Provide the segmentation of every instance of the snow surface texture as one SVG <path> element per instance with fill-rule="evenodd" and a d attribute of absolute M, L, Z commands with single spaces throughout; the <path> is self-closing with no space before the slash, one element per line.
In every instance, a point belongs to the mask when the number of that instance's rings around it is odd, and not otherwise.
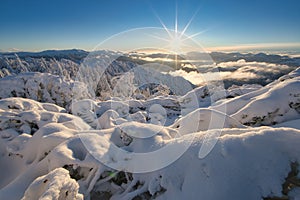
<path fill-rule="evenodd" d="M 245 91 L 240 92 L 238 97 L 226 99 L 227 93 L 211 94 L 204 85 L 182 96 L 159 96 L 142 100 L 132 100 L 124 101 L 114 98 L 99 102 L 91 100 L 79 100 L 71 106 L 73 115 L 67 114 L 65 109 L 50 103 L 41 103 L 33 100 L 21 98 L 8 98 L 0 100 L 0 168 L 4 169 L 0 174 L 0 199 L 84 199 L 132 199 L 136 197 L 143 199 L 242 199 L 282 198 L 299 199 L 299 173 L 292 177 L 296 183 L 285 187 L 286 178 L 290 176 L 293 165 L 299 171 L 300 155 L 300 130 L 287 127 L 300 119 L 299 107 L 300 103 L 300 82 L 297 70 L 262 88 L 256 86 L 253 90 L 249 86 L 244 86 Z M 212 115 L 216 120 L 224 118 L 224 126 L 212 151 L 205 158 L 199 159 L 199 150 L 214 137 L 218 128 L 210 126 Z M 189 140 L 189 146 L 183 154 L 170 163 L 166 162 L 175 152 L 162 153 L 157 157 L 148 157 L 148 152 L 155 152 L 167 146 L 181 150 Z M 145 153 L 144 160 L 138 166 L 153 169 L 143 173 L 131 173 L 129 169 L 136 158 L 135 153 Z M 164 168 L 155 168 L 162 163 L 166 163 Z M 276 124 L 277 128 L 264 126 Z M 211 97 L 219 101 L 211 103 Z M 120 154 L 120 150 L 126 153 Z"/>
<path fill-rule="evenodd" d="M 213 109 L 219 110 L 226 107 L 227 113 L 229 115 L 242 123 L 242 124 L 254 126 L 263 125 L 273 125 L 294 119 L 299 118 L 300 110 L 300 77 L 295 75 L 299 70 L 299 68 L 294 71 L 278 80 L 273 82 L 266 86 L 258 90 L 232 99 L 211 107 Z"/>
<path fill-rule="evenodd" d="M 282 184 L 290 169 L 291 162 L 300 162 L 300 155 L 298 149 L 300 142 L 300 131 L 296 129 L 263 127 L 258 128 L 224 129 L 213 151 L 204 159 L 198 159 L 198 153 L 207 133 L 211 135 L 212 131 L 195 133 L 171 140 L 162 135 L 156 135 L 153 139 L 147 140 L 132 138 L 130 140 L 119 137 L 122 133 L 118 127 L 97 131 L 88 131 L 89 127 L 82 122 L 77 124 L 87 131 L 80 131 L 74 127 L 68 128 L 62 124 L 50 122 L 43 126 L 33 135 L 27 133 L 11 135 L 7 134 L 16 129 L 12 125 L 1 131 L 2 139 L 1 164 L 17 167 L 11 174 L 7 172 L 1 175 L 6 177 L 6 184 L 1 178 L 1 186 L 0 195 L 1 199 L 20 199 L 25 191 L 24 199 L 50 196 L 54 199 L 58 199 L 59 194 L 62 199 L 80 199 L 78 192 L 82 193 L 88 198 L 101 198 L 110 197 L 114 199 L 131 199 L 136 196 L 153 197 L 157 199 L 242 199 L 258 199 L 269 196 L 281 196 Z M 194 141 L 189 149 L 177 160 L 166 168 L 148 173 L 136 174 L 116 171 L 104 165 L 93 157 L 86 149 L 82 141 L 84 139 L 98 149 L 97 153 L 116 161 L 115 165 L 124 165 L 128 160 L 114 159 L 116 155 L 104 148 L 98 148 L 96 141 L 100 141 L 107 149 L 111 141 L 130 152 L 151 151 L 169 143 L 180 146 L 182 139 L 189 139 L 189 137 L 195 137 Z M 28 100 L 18 99 L 8 99 L 0 102 L 2 109 L 15 105 L 28 102 Z M 130 126 L 135 130 L 141 128 L 140 124 L 130 122 Z M 63 112 L 63 116 L 68 116 L 71 121 L 79 119 Z M 68 170 L 72 179 L 70 179 L 62 167 Z M 149 127 L 143 131 L 144 135 L 153 128 Z M 30 100 L 31 105 L 42 105 Z M 59 116 L 59 112 L 49 111 L 45 113 L 54 113 Z M 12 146 L 19 147 L 18 149 L 8 148 Z M 175 131 L 170 129 L 166 132 Z"/>

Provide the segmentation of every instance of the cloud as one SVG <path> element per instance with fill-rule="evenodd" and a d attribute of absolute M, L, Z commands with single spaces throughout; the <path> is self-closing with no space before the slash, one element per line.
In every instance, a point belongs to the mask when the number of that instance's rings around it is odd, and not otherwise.
<path fill-rule="evenodd" d="M 9 49 L 4 52 L 21 52 L 23 50 L 16 48 L 9 48 Z"/>
<path fill-rule="evenodd" d="M 271 49 L 280 49 L 285 48 L 287 49 L 300 48 L 300 43 L 258 43 L 256 44 L 244 44 L 228 46 L 212 47 L 207 48 L 208 51 L 235 51 L 248 50 L 252 50 Z"/>
<path fill-rule="evenodd" d="M 257 79 L 274 80 L 275 76 L 291 69 L 289 66 L 285 65 L 276 64 L 263 62 L 246 62 L 243 58 L 242 60 L 219 63 L 218 66 L 220 70 L 219 72 L 212 72 L 200 73 L 195 71 L 187 72 L 181 69 L 175 71 L 169 72 L 170 75 L 175 76 L 181 76 L 192 83 L 196 85 L 200 85 L 208 81 L 215 80 L 238 80 L 236 81 L 242 80 L 244 81 Z M 216 66 L 212 66 L 212 68 L 214 67 Z"/>
<path fill-rule="evenodd" d="M 273 63 L 259 62 L 253 61 L 255 62 L 247 62 L 243 59 L 240 59 L 242 60 L 227 62 L 220 63 L 217 65 L 225 70 L 227 69 L 225 68 L 230 68 L 231 71 L 234 67 L 236 70 L 232 72 L 233 73 L 228 76 L 231 78 L 259 78 L 263 77 L 268 74 L 276 74 L 280 73 L 284 70 L 288 70 L 290 67 L 286 65 L 275 64 Z"/>
<path fill-rule="evenodd" d="M 197 85 L 201 85 L 209 81 L 222 80 L 223 78 L 224 77 L 230 74 L 232 72 L 214 72 L 200 73 L 195 71 L 187 72 L 181 69 L 175 71 L 169 72 L 170 75 L 175 76 L 180 76 L 191 82 L 192 84 Z"/>
<path fill-rule="evenodd" d="M 169 72 L 170 75 L 175 76 L 180 76 L 184 78 L 192 83 L 196 85 L 199 85 L 203 83 L 204 81 L 203 76 L 199 73 L 194 71 L 190 72 L 187 72 L 181 69 L 179 70 Z"/>

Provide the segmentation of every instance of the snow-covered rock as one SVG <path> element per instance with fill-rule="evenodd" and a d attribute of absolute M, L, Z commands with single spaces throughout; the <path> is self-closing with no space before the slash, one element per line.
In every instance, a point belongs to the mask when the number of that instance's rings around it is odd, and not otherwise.
<path fill-rule="evenodd" d="M 268 125 L 280 123 L 286 121 L 300 117 L 300 78 L 294 78 L 296 79 L 287 80 L 272 87 L 269 91 L 254 98 L 246 105 L 236 113 L 231 116 L 236 119 L 237 119 L 244 124 L 253 125 Z"/>
<path fill-rule="evenodd" d="M 65 109 L 50 103 L 40 103 L 33 100 L 20 98 L 7 98 L 0 101 L 0 142 L 1 146 L 0 151 L 0 168 L 6 168 L 6 173 L 0 173 L 0 199 L 20 199 L 30 183 L 39 176 L 44 175 L 47 170 L 47 163 L 46 156 L 52 151 L 54 147 L 76 134 L 78 130 L 89 130 L 90 126 L 85 123 L 82 119 L 66 113 Z"/>
<path fill-rule="evenodd" d="M 24 196 L 21 200 L 33 200 L 44 199 L 42 200 L 51 199 L 55 199 L 76 200 L 83 200 L 83 196 L 82 194 L 78 194 L 79 186 L 77 182 L 73 179 L 70 178 L 69 172 L 65 169 L 61 168 L 58 168 L 45 175 L 37 178 L 33 181 L 25 192 Z"/>
<path fill-rule="evenodd" d="M 29 198 L 33 195 L 39 197 L 50 195 L 56 199 L 55 195 L 69 195 L 73 198 L 81 198 L 80 192 L 87 198 L 91 197 L 96 198 L 131 199 L 137 196 L 145 198 L 166 199 L 217 199 L 226 197 L 232 199 L 258 199 L 271 196 L 282 196 L 281 187 L 290 170 L 290 164 L 300 160 L 298 148 L 300 144 L 300 134 L 299 130 L 284 128 L 261 127 L 255 128 L 246 128 L 231 118 L 219 112 L 215 111 L 221 118 L 225 117 L 225 124 L 228 128 L 223 129 L 213 149 L 206 157 L 199 159 L 198 154 L 208 135 L 213 134 L 213 129 L 196 133 L 185 132 L 174 127 L 167 128 L 159 125 L 136 122 L 126 122 L 119 124 L 114 123 L 102 130 L 89 130 L 89 126 L 74 116 L 64 113 L 64 109 L 51 104 L 43 104 L 30 100 L 18 98 L 0 100 L 1 116 L 12 119 L 20 116 L 21 123 L 27 120 L 37 123 L 37 130 L 30 134 L 25 132 L 19 133 L 19 122 L 10 121 L 11 125 L 1 124 L 1 165 L 18 163 L 17 172 L 2 174 L 0 194 L 0 199 L 20 199 L 24 194 L 24 199 Z M 190 140 L 190 147 L 176 160 L 163 168 L 145 173 L 133 173 L 113 170 L 110 166 L 119 167 L 130 166 L 131 159 L 135 160 L 134 153 L 143 153 L 145 161 L 144 167 L 154 166 L 155 160 L 147 159 L 147 153 L 157 151 L 169 145 L 177 149 L 182 149 L 182 144 Z M 185 116 L 180 120 L 193 123 L 199 119 L 192 113 Z M 209 118 L 210 109 L 199 109 L 194 112 Z M 198 130 L 206 130 L 208 121 L 202 120 Z M 118 116 L 117 112 L 107 111 L 105 115 L 110 116 L 114 119 Z M 160 153 L 161 159 L 168 160 L 171 155 Z M 155 107 L 151 112 L 158 112 L 162 111 Z M 126 151 L 125 157 L 117 151 Z M 71 127 L 67 120 L 71 120 Z M 68 173 L 61 168 L 68 169 Z M 35 121 L 30 119 L 40 119 Z M 45 179 L 49 180 L 44 183 Z"/>
<path fill-rule="evenodd" d="M 295 70 L 281 79 L 262 87 L 255 85 L 246 85 L 239 87 L 232 87 L 227 90 L 218 87 L 204 86 L 185 91 L 175 85 L 180 95 L 171 95 L 163 92 L 167 88 L 161 88 L 162 94 L 141 99 L 114 97 L 103 99 L 80 99 L 82 89 L 78 86 L 79 96 L 74 96 L 70 88 L 75 82 L 48 74 L 34 73 L 25 73 L 0 79 L 1 94 L 3 98 L 10 95 L 26 97 L 49 103 L 41 103 L 34 100 L 22 98 L 6 98 L 0 100 L 0 185 L 0 199 L 18 200 L 23 199 L 134 199 L 245 199 L 282 198 L 299 199 L 300 130 L 298 126 L 300 115 L 299 72 Z M 121 65 L 125 64 L 124 68 L 109 68 L 104 82 L 95 82 L 91 85 L 92 89 L 104 87 L 102 91 L 114 92 L 112 85 L 117 86 L 124 75 L 133 71 L 136 65 L 129 66 L 123 61 L 115 61 Z M 154 72 L 142 68 L 136 76 L 137 80 L 157 81 L 149 75 Z M 72 114 L 68 114 L 66 109 L 54 104 L 66 105 L 62 102 L 69 102 Z M 159 74 L 161 79 L 167 78 L 163 85 L 173 85 L 168 76 Z M 90 70 L 94 78 L 101 73 Z M 25 65 L 20 71 L 28 69 Z M 260 126 L 276 124 L 276 126 Z"/>
<path fill-rule="evenodd" d="M 262 125 L 273 125 L 291 120 L 300 118 L 299 106 L 300 98 L 300 80 L 298 75 L 297 77 L 297 70 L 296 70 L 285 76 L 288 77 L 279 81 L 275 81 L 255 91 L 227 100 L 222 100 L 215 105 L 211 105 L 211 109 L 218 110 L 222 112 L 226 109 L 226 113 L 238 121 L 245 125 L 257 126 Z"/>
<path fill-rule="evenodd" d="M 227 91 L 227 97 L 234 97 L 243 95 L 260 89 L 262 88 L 262 86 L 257 84 L 245 84 L 241 86 L 234 85 L 228 88 Z"/>

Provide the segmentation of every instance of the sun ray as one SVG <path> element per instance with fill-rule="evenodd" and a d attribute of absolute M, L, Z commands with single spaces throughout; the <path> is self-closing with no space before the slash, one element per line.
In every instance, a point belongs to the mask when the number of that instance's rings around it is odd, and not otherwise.
<path fill-rule="evenodd" d="M 199 32 L 188 36 L 182 40 L 181 39 L 182 42 L 186 40 L 191 39 L 195 37 L 208 31 L 208 29 L 206 29 L 204 30 Z"/>
<path fill-rule="evenodd" d="M 176 2 L 175 13 L 175 35 L 176 33 L 175 38 L 177 36 L 178 26 L 178 11 L 177 4 Z"/>
<path fill-rule="evenodd" d="M 168 34 L 170 37 L 171 38 L 173 38 L 173 36 L 169 30 L 159 16 L 153 8 L 151 6 L 152 10 L 152 11 L 156 17 L 157 18 L 164 29 Z"/>
<path fill-rule="evenodd" d="M 170 42 L 170 39 L 168 39 L 161 37 L 150 34 L 145 34 L 156 39 L 158 39 L 163 41 Z"/>
<path fill-rule="evenodd" d="M 198 13 L 200 9 L 200 7 L 199 7 L 188 22 L 181 33 L 180 38 L 184 35 L 187 30 L 194 19 Z"/>
<path fill-rule="evenodd" d="M 159 21 L 161 25 L 166 32 L 168 34 L 169 38 L 164 38 L 159 36 L 153 35 L 151 35 L 151 37 L 164 41 L 168 43 L 167 47 L 169 47 L 169 49 L 174 55 L 178 55 L 185 50 L 186 50 L 192 46 L 185 44 L 185 41 L 188 40 L 192 39 L 197 36 L 207 31 L 208 29 L 201 31 L 191 35 L 186 35 L 186 32 L 196 17 L 200 10 L 201 6 L 198 7 L 182 30 L 183 31 L 179 30 L 178 23 L 178 5 L 176 1 L 175 8 L 175 9 L 174 29 L 170 29 L 166 26 L 152 6 L 151 8 L 154 14 Z M 177 65 L 177 56 L 174 57 L 176 63 Z"/>

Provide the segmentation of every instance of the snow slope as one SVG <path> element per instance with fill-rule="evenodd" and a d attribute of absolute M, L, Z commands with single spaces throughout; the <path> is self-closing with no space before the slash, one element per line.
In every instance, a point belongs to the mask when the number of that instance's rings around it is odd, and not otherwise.
<path fill-rule="evenodd" d="M 87 125 L 74 116 L 63 113 L 63 109 L 51 104 L 42 104 L 29 100 L 17 98 L 0 100 L 2 121 L 6 118 L 8 125 L 1 125 L 1 165 L 4 159 L 8 165 L 17 161 L 18 166 L 14 174 L 1 173 L 2 177 L 9 176 L 5 179 L 1 178 L 0 199 L 20 199 L 24 195 L 23 199 L 29 199 L 48 196 L 54 199 L 79 199 L 83 197 L 79 193 L 84 194 L 86 198 L 92 198 L 131 199 L 136 196 L 147 198 L 166 199 L 259 199 L 263 197 L 282 196 L 282 185 L 289 172 L 291 163 L 300 161 L 300 131 L 295 129 L 266 127 L 233 129 L 223 129 L 221 134 L 215 146 L 208 156 L 202 159 L 198 159 L 198 153 L 208 133 L 213 135 L 213 130 L 188 134 L 172 139 L 168 133 L 176 133 L 175 129 L 170 128 L 155 135 L 151 133 L 158 125 L 150 125 L 142 127 L 140 123 L 131 122 L 123 127 L 115 126 L 108 129 L 91 131 Z M 105 160 L 114 160 L 114 167 L 130 165 L 131 161 L 108 149 L 113 142 L 118 148 L 128 151 L 127 156 L 134 152 L 150 152 L 165 146 L 172 145 L 176 148 L 181 148 L 182 143 L 193 138 L 190 148 L 178 159 L 164 168 L 146 173 L 119 172 L 103 164 Z M 44 123 L 37 121 L 37 130 L 33 134 L 24 133 L 19 126 L 23 127 L 26 121 L 29 127 L 34 121 L 30 123 L 25 120 L 33 119 L 33 112 L 38 116 L 44 116 Z M 146 139 L 138 138 L 129 131 L 138 129 L 140 134 L 152 134 L 151 138 Z M 9 120 L 13 114 L 17 116 L 23 116 L 24 120 Z M 95 152 L 87 151 L 85 144 L 89 144 L 88 150 L 95 149 Z M 168 159 L 168 155 L 162 155 L 159 159 Z M 98 161 L 96 156 L 101 156 L 104 160 Z M 155 160 L 148 160 L 148 165 L 155 162 Z"/>
<path fill-rule="evenodd" d="M 298 69 L 284 77 L 263 87 L 255 86 L 240 87 L 239 96 L 232 95 L 228 99 L 229 90 L 216 90 L 210 91 L 205 86 L 194 89 L 181 96 L 171 95 L 154 96 L 140 100 L 130 98 L 126 100 L 119 97 L 109 98 L 103 101 L 74 99 L 69 88 L 75 83 L 50 74 L 28 73 L 2 78 L 0 108 L 0 199 L 111 199 L 234 199 L 300 199 L 300 166 L 300 131 L 298 126 L 293 126 L 300 120 L 300 82 Z M 66 109 L 54 104 L 66 106 L 69 102 L 72 114 L 68 114 Z M 201 157 L 202 148 L 209 148 L 208 154 Z M 4 98 L 11 95 L 28 97 L 33 99 L 16 97 Z M 47 101 L 50 103 L 42 103 L 37 101 Z"/>
<path fill-rule="evenodd" d="M 255 91 L 237 97 L 229 100 L 226 100 L 218 104 L 210 107 L 211 109 L 220 110 L 224 110 L 226 107 L 226 113 L 237 120 L 246 125 L 256 126 L 261 125 L 273 125 L 287 121 L 300 118 L 300 112 L 299 108 L 300 102 L 300 81 L 299 76 L 296 75 L 300 68 L 283 77 L 277 81 L 275 81 L 264 87 Z"/>

